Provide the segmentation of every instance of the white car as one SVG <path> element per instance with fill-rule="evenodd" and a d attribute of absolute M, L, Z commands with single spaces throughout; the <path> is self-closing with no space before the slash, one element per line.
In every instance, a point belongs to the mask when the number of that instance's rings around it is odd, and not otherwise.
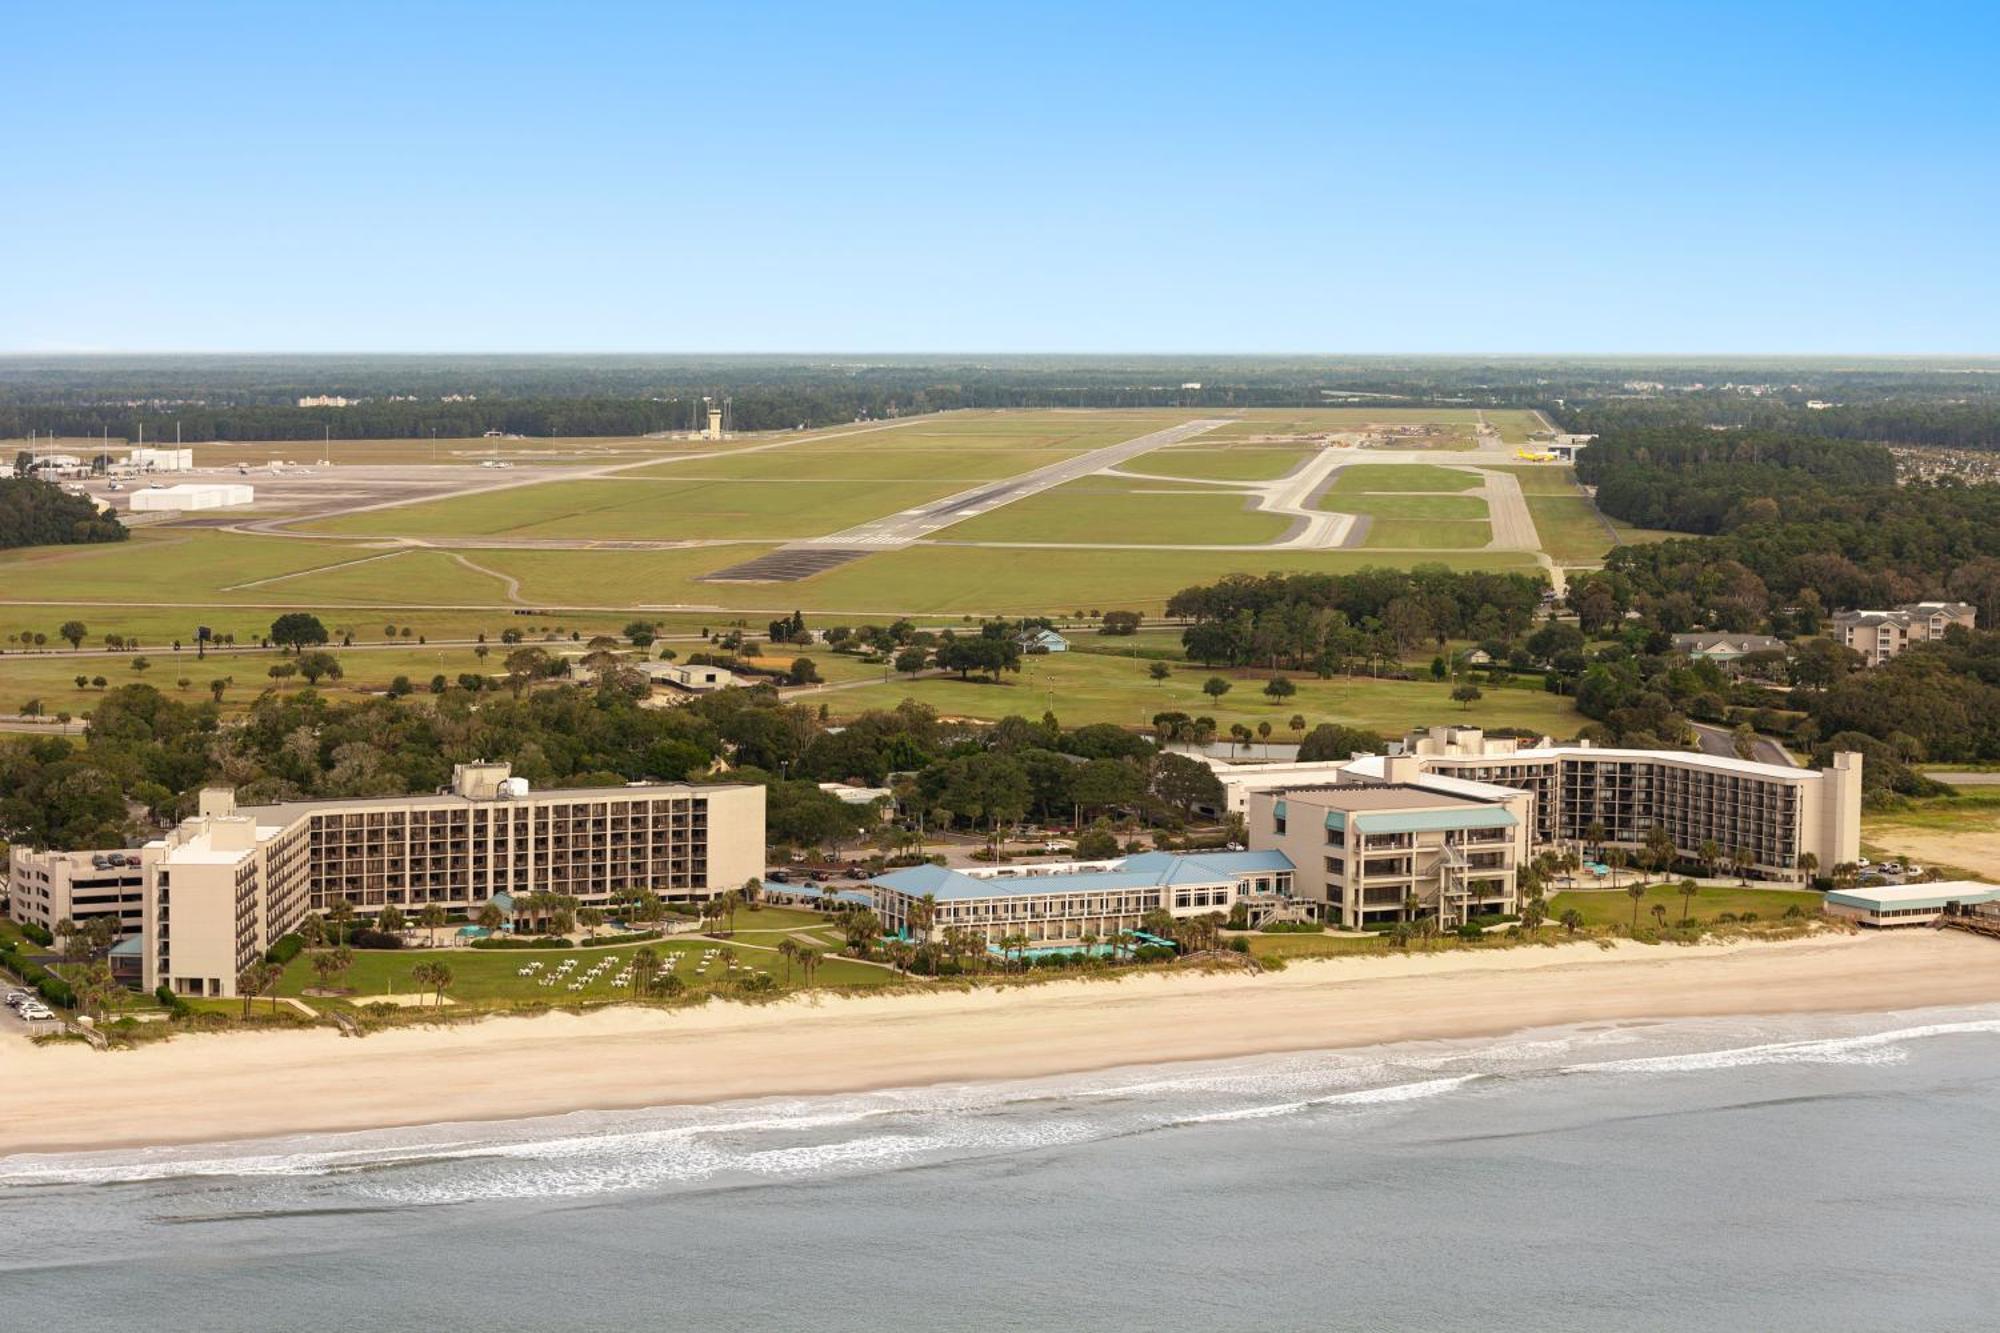
<path fill-rule="evenodd" d="M 19 1010 L 20 1017 L 28 1021 L 44 1021 L 54 1019 L 53 1011 L 40 1004 L 22 1005 Z"/>

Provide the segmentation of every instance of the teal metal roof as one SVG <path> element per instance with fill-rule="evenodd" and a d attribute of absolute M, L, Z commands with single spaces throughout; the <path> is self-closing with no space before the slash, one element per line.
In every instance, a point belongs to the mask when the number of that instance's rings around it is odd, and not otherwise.
<path fill-rule="evenodd" d="M 1346 813 L 1338 810 L 1332 810 L 1327 813 L 1325 823 L 1328 829 L 1344 830 L 1346 826 Z"/>
<path fill-rule="evenodd" d="M 1493 806 L 1467 809 L 1377 813 L 1372 812 L 1357 814 L 1354 818 L 1354 825 L 1358 831 L 1367 834 L 1443 831 L 1515 826 L 1518 822 L 1510 812 Z"/>

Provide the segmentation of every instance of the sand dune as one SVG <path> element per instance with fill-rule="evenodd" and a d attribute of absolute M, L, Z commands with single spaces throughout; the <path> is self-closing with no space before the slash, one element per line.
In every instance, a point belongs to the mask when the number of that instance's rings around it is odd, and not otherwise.
<path fill-rule="evenodd" d="M 1873 1011 L 2000 1001 L 2000 945 L 1968 936 L 1925 931 L 1685 948 L 1594 945 L 1296 963 L 1280 974 L 1134 975 L 1119 980 L 869 998 L 799 999 L 757 1008 L 722 1004 L 677 1013 L 636 1007 L 380 1033 L 357 1041 L 323 1031 L 192 1036 L 126 1053 L 0 1042 L 0 1154 L 172 1143 L 741 1098 L 1040 1076 L 1117 1066 L 1492 1033 L 1579 1021 L 1816 1011 Z"/>

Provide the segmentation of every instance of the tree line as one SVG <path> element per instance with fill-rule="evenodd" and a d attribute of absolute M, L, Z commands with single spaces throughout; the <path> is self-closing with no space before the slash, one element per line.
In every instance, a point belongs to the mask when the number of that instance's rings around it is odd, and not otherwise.
<path fill-rule="evenodd" d="M 0 477 L 0 548 L 122 541 L 128 537 L 128 531 L 108 509 L 101 512 L 89 498 L 70 494 L 52 483 L 28 477 Z"/>

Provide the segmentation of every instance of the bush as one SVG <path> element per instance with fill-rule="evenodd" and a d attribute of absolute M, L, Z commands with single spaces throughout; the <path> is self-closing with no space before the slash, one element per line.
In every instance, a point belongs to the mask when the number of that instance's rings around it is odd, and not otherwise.
<path fill-rule="evenodd" d="M 20 922 L 19 928 L 24 936 L 41 947 L 51 947 L 54 942 L 54 937 L 51 931 L 37 923 L 29 922 Z"/>
<path fill-rule="evenodd" d="M 1249 941 L 1241 936 L 1231 936 L 1226 943 L 1229 950 L 1242 954 L 1249 954 Z"/>
<path fill-rule="evenodd" d="M 394 950 L 404 947 L 403 941 L 400 935 L 364 927 L 356 927 L 349 934 L 349 942 L 355 948 L 373 950 Z"/>
<path fill-rule="evenodd" d="M 294 932 L 281 937 L 270 946 L 266 953 L 266 961 L 281 966 L 288 964 L 297 957 L 304 947 L 304 939 Z"/>
<path fill-rule="evenodd" d="M 514 949 L 557 949 L 573 947 L 571 941 L 565 937 L 551 936 L 524 938 L 509 936 L 491 936 L 470 941 L 470 948 L 477 949 L 499 950 Z"/>
<path fill-rule="evenodd" d="M 162 983 L 154 993 L 156 1001 L 169 1012 L 170 1017 L 177 1020 L 186 1018 L 192 1010 L 182 998 L 171 991 L 166 985 Z"/>
<path fill-rule="evenodd" d="M 1458 926 L 1455 932 L 1458 938 L 1465 940 L 1476 940 L 1482 938 L 1485 933 L 1482 927 L 1475 923 L 1468 921 Z"/>
<path fill-rule="evenodd" d="M 1266 923 L 1259 928 L 1261 934 L 1316 934 L 1323 933 L 1324 927 L 1318 923 L 1306 922 L 1274 921 Z"/>
<path fill-rule="evenodd" d="M 1176 957 L 1177 951 L 1170 946 L 1158 945 L 1144 945 L 1135 950 L 1132 956 L 1136 962 L 1146 963 L 1168 961 Z"/>

